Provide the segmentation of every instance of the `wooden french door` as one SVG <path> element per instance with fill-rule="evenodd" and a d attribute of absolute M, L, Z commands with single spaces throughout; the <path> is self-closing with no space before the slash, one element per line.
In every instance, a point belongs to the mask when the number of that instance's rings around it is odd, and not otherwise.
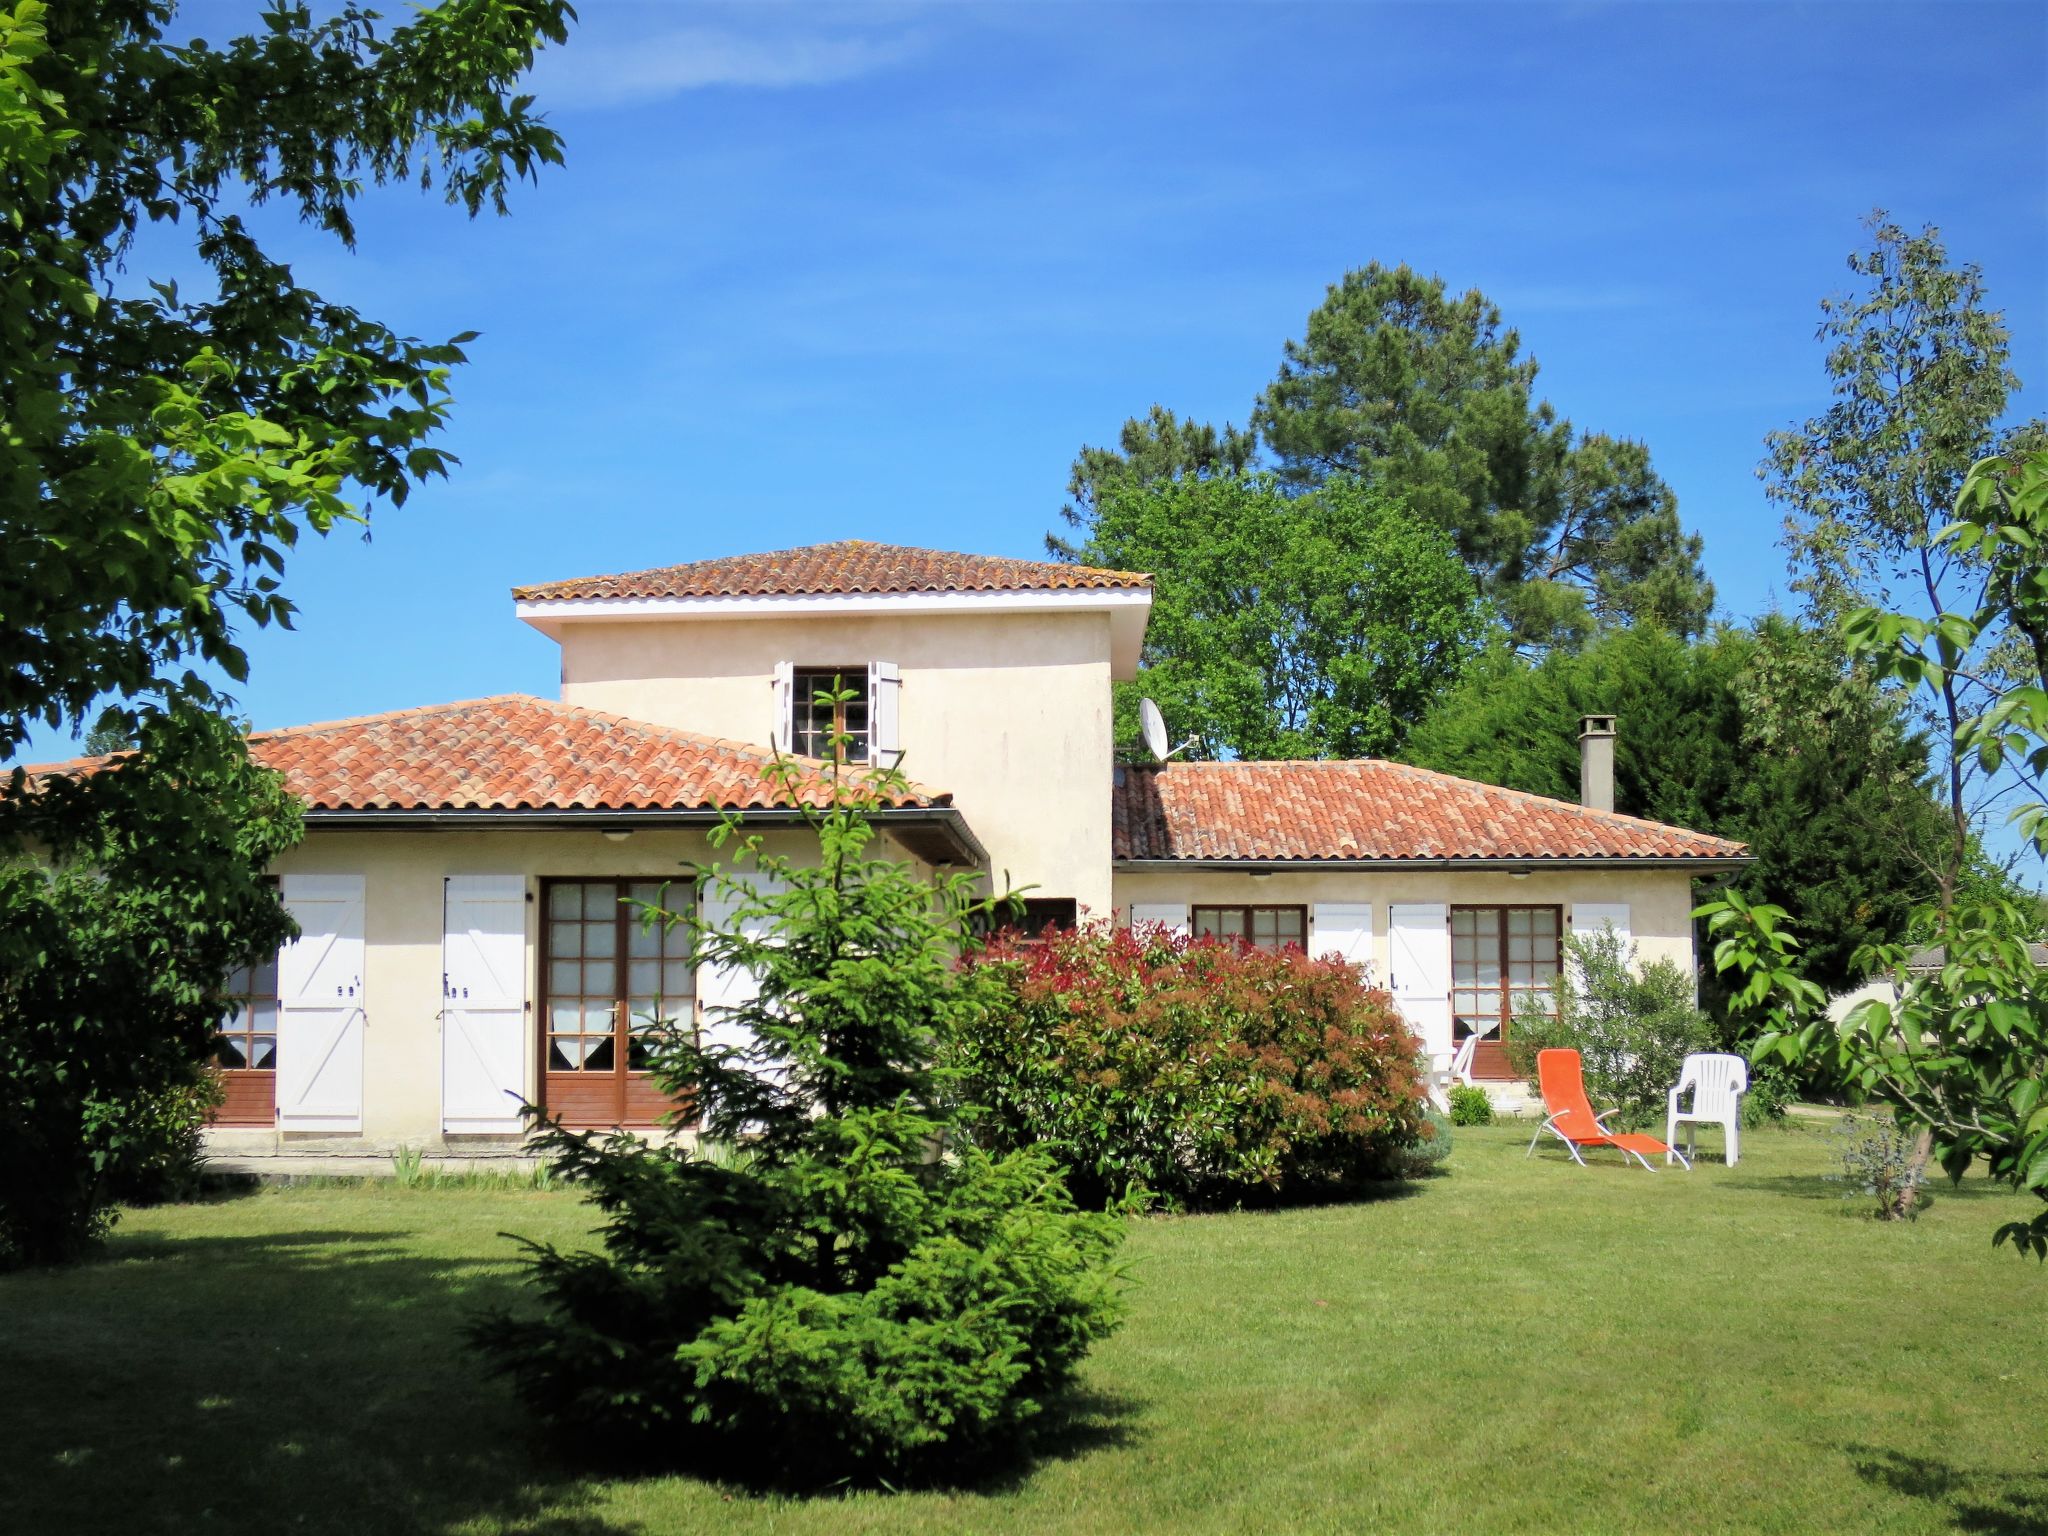
<path fill-rule="evenodd" d="M 1504 1043 L 1511 1036 L 1516 1013 L 1556 1013 L 1554 990 L 1560 963 L 1562 912 L 1558 906 L 1515 905 L 1507 906 L 1454 906 L 1451 910 L 1453 1041 L 1491 1025 L 1474 1050 L 1473 1074 L 1476 1078 L 1505 1079 L 1513 1076 Z"/>
<path fill-rule="evenodd" d="M 540 1073 L 544 1107 L 571 1128 L 656 1125 L 674 1104 L 649 1078 L 646 1035 L 657 1019 L 692 1021 L 696 1002 L 688 925 L 647 925 L 642 902 L 684 912 L 693 911 L 694 889 L 691 884 L 609 878 L 546 880 L 541 975 Z"/>
<path fill-rule="evenodd" d="M 261 964 L 241 967 L 230 975 L 224 989 L 225 1013 L 220 1023 L 215 1058 L 224 1098 L 213 1114 L 213 1123 L 225 1126 L 273 1126 L 276 1119 L 276 1074 L 279 1003 L 277 959 L 274 955 Z"/>

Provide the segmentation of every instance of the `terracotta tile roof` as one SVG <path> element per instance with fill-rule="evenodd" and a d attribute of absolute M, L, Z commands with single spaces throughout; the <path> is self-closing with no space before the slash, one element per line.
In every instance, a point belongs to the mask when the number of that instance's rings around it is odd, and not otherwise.
<path fill-rule="evenodd" d="M 591 576 L 516 587 L 513 596 L 521 601 L 934 593 L 972 593 L 1151 588 L 1151 578 L 1145 574 L 1031 560 L 963 554 L 855 540 L 845 540 L 774 552 L 727 557 L 622 574 Z"/>
<path fill-rule="evenodd" d="M 540 698 L 513 694 L 251 734 L 252 758 L 283 773 L 290 788 L 316 810 L 503 810 L 764 809 L 793 803 L 767 775 L 774 758 L 767 750 Z M 916 788 L 891 804 L 902 807 L 949 806 L 952 797 Z M 90 771 L 108 759 L 86 758 L 27 769 L 30 775 Z M 800 803 L 824 804 L 827 788 L 821 770 L 798 785 Z"/>
<path fill-rule="evenodd" d="M 1745 845 L 1641 819 L 1610 813 L 1390 762 L 1389 761 L 1189 762 L 1119 769 L 1113 801 L 1113 853 L 1118 860 L 1254 860 L 1723 859 L 1745 857 Z"/>

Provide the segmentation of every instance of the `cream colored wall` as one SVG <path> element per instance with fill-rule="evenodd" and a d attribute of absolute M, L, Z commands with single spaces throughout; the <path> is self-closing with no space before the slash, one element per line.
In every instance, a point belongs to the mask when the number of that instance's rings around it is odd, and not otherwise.
<path fill-rule="evenodd" d="M 988 851 L 996 884 L 1035 885 L 1045 897 L 1073 897 L 1098 915 L 1110 907 L 1111 648 L 1109 616 L 1101 613 L 765 619 L 569 624 L 563 631 L 564 701 L 766 747 L 774 727 L 774 670 L 780 661 L 864 669 L 869 661 L 893 661 L 901 667 L 901 766 L 912 779 L 933 790 L 948 792 Z"/>
<path fill-rule="evenodd" d="M 1126 921 L 1133 902 L 1151 903 L 1304 905 L 1312 909 L 1317 902 L 1372 903 L 1372 955 L 1374 979 L 1388 976 L 1390 905 L 1410 903 L 1487 904 L 1553 904 L 1563 907 L 1568 932 L 1571 908 L 1576 902 L 1628 903 L 1631 935 L 1640 960 L 1670 959 L 1688 972 L 1694 969 L 1691 880 L 1683 871 L 1590 869 L 1576 872 L 1533 872 L 1521 880 L 1502 872 L 1444 870 L 1277 873 L 1263 879 L 1228 871 L 1118 872 L 1114 884 L 1119 921 Z M 1309 950 L 1317 949 L 1311 927 Z"/>
<path fill-rule="evenodd" d="M 710 848 L 703 832 L 679 830 L 639 831 L 618 844 L 593 831 L 315 831 L 278 863 L 277 873 L 359 873 L 366 879 L 362 1140 L 366 1150 L 401 1144 L 430 1147 L 441 1139 L 442 1024 L 441 998 L 444 877 L 461 874 L 518 874 L 528 877 L 527 964 L 528 1037 L 536 1046 L 525 1054 L 523 1094 L 536 1096 L 540 879 L 551 876 L 675 879 L 732 859 Z M 815 845 L 797 833 L 769 833 L 767 847 L 807 863 L 815 860 Z"/>

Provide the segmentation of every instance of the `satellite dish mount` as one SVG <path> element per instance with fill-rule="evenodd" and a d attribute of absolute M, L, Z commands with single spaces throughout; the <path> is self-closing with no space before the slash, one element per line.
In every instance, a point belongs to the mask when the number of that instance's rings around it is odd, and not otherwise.
<path fill-rule="evenodd" d="M 1162 766 L 1172 758 L 1186 752 L 1197 743 L 1198 737 L 1191 735 L 1177 746 L 1169 747 L 1169 736 L 1163 715 L 1155 701 L 1143 697 L 1138 705 L 1142 740 L 1155 764 Z"/>

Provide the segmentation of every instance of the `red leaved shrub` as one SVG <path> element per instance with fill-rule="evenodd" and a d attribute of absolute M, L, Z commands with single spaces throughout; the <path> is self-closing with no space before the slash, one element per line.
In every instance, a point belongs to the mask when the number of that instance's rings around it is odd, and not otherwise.
<path fill-rule="evenodd" d="M 967 1098 L 983 1110 L 975 1134 L 993 1150 L 1050 1145 L 1068 1166 L 1070 1189 L 1084 1203 L 1111 1203 L 1133 1195 L 1176 1207 L 1323 1195 L 1395 1174 L 1403 1151 L 1429 1135 L 1415 1042 L 1385 992 L 1368 987 L 1358 969 L 1342 961 L 1098 924 L 1031 942 L 1001 936 L 970 962 L 988 988 L 989 1005 L 952 1046 Z"/>

